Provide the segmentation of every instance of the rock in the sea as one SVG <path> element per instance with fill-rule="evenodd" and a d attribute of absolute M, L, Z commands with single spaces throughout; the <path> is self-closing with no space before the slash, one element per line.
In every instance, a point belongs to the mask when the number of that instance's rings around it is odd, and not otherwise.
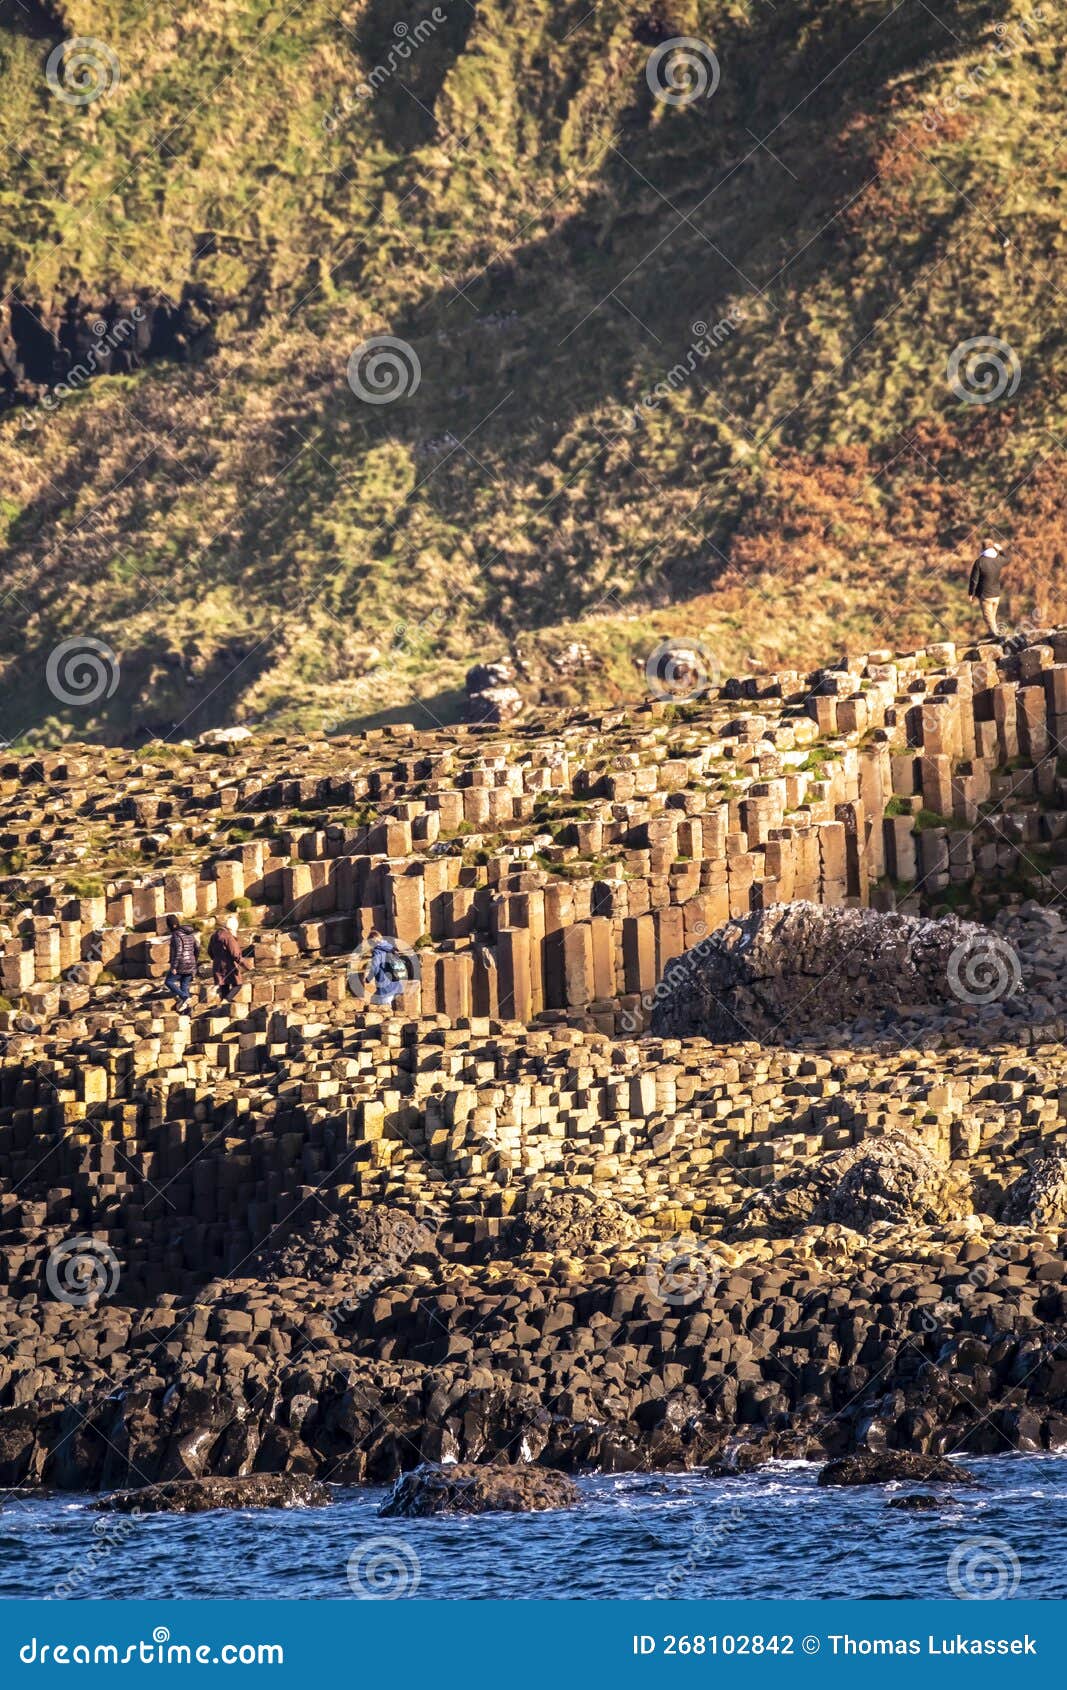
<path fill-rule="evenodd" d="M 973 947 L 993 944 L 993 936 L 984 927 L 952 917 L 939 920 L 841 907 L 824 907 L 803 901 L 773 906 L 733 920 L 673 962 L 657 990 L 650 1030 L 657 1036 L 701 1035 L 720 1042 L 788 1042 L 791 1037 L 864 1019 L 890 1023 L 918 1005 L 946 1005 L 957 1016 L 966 1006 L 949 973 Z"/>
<path fill-rule="evenodd" d="M 922 1512 L 935 1511 L 955 1504 L 957 1499 L 949 1494 L 939 1496 L 928 1493 L 911 1493 L 887 1499 L 887 1506 L 907 1512 Z"/>
<path fill-rule="evenodd" d="M 963 1218 L 972 1212 L 966 1173 L 942 1163 L 924 1145 L 898 1134 L 890 1134 L 811 1160 L 747 1200 L 741 1211 L 738 1232 L 789 1236 L 804 1226 L 838 1223 L 858 1232 L 880 1222 L 932 1225 Z"/>
<path fill-rule="evenodd" d="M 321 1507 L 333 1501 L 327 1487 L 304 1475 L 258 1473 L 243 1477 L 214 1477 L 167 1481 L 157 1485 L 119 1492 L 92 1504 L 97 1510 L 136 1514 L 167 1512 L 176 1513 L 195 1513 L 218 1509 Z"/>
<path fill-rule="evenodd" d="M 426 1464 L 401 1477 L 378 1513 L 383 1517 L 419 1517 L 438 1514 L 478 1514 L 490 1512 L 528 1512 L 568 1508 L 579 1502 L 580 1494 L 573 1480 L 561 1472 L 529 1465 L 512 1466 L 460 1464 L 436 1466 Z"/>
<path fill-rule="evenodd" d="M 889 1483 L 898 1480 L 935 1483 L 973 1484 L 978 1481 L 967 1470 L 943 1457 L 902 1450 L 888 1450 L 877 1453 L 857 1453 L 829 1463 L 819 1473 L 818 1482 L 820 1486 L 848 1486 Z"/>

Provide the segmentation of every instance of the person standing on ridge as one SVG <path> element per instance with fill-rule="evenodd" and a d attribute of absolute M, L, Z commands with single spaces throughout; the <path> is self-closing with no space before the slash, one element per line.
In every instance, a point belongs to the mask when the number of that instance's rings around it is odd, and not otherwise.
<path fill-rule="evenodd" d="M 997 622 L 997 614 L 1001 591 L 1001 558 L 999 549 L 991 543 L 985 546 L 972 567 L 969 585 L 969 597 L 978 599 L 986 626 L 993 639 L 1000 640 Z"/>
<path fill-rule="evenodd" d="M 175 1008 L 182 1012 L 188 1011 L 193 979 L 196 973 L 199 954 L 199 939 L 193 928 L 182 924 L 177 914 L 169 914 L 165 920 L 169 935 L 169 949 L 168 972 L 163 983 L 173 998 Z"/>
<path fill-rule="evenodd" d="M 237 938 L 238 920 L 236 915 L 230 914 L 218 926 L 209 943 L 208 954 L 212 964 L 214 982 L 223 1000 L 231 1000 L 240 988 L 243 978 L 243 961 L 244 953 Z"/>

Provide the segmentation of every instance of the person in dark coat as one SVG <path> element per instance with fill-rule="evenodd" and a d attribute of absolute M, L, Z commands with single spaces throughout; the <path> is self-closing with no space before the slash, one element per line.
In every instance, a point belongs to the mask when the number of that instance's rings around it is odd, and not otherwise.
<path fill-rule="evenodd" d="M 175 1006 L 180 1011 L 187 1011 L 199 956 L 199 939 L 193 928 L 182 924 L 177 914 L 169 914 L 165 920 L 169 934 L 169 948 L 168 971 L 163 984 L 173 997 Z"/>
<path fill-rule="evenodd" d="M 244 966 L 243 962 L 244 954 L 237 937 L 238 923 L 237 917 L 231 914 L 218 926 L 209 943 L 208 954 L 212 964 L 214 981 L 222 999 L 231 999 L 240 988 L 243 980 Z"/>
<path fill-rule="evenodd" d="M 1001 591 L 1001 555 L 998 547 L 988 543 L 974 562 L 969 583 L 969 596 L 972 600 L 977 598 L 987 628 L 993 639 L 999 639 L 997 615 Z"/>

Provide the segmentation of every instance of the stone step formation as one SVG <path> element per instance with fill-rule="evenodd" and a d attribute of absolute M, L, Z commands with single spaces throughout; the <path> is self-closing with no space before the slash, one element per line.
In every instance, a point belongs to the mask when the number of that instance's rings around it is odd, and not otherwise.
<path fill-rule="evenodd" d="M 632 710 L 302 742 L 266 737 L 120 751 L 87 745 L 0 759 L 0 1478 L 5 1484 L 121 1488 L 190 1477 L 271 1472 L 384 1482 L 424 1461 L 505 1459 L 616 1468 L 898 1447 L 930 1451 L 1056 1447 L 1067 1438 L 1067 1312 L 1061 1226 L 1067 1223 L 1067 1065 L 1063 1062 L 1067 784 L 1067 630 L 1021 644 L 872 654 L 818 672 L 732 679 L 699 698 L 655 698 Z M 253 966 L 231 1002 L 200 980 L 187 1016 L 160 990 L 171 911 L 203 931 L 234 911 Z M 359 995 L 370 928 L 394 935 L 414 976 L 388 1010 Z"/>

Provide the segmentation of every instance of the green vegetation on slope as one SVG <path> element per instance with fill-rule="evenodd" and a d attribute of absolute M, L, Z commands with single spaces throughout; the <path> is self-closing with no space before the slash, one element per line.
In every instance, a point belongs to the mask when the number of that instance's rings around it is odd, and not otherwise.
<path fill-rule="evenodd" d="M 343 7 L 202 3 L 194 9 L 67 0 L 30 30 L 22 7 L 0 6 L 1 140 L 10 166 L 0 208 L 3 281 L 46 323 L 73 296 L 94 305 L 199 287 L 218 305 L 216 354 L 96 379 L 44 413 L 15 408 L 0 419 L 3 737 L 188 733 L 230 718 L 344 726 L 400 715 L 422 723 L 454 715 L 466 666 L 518 642 L 534 676 L 551 679 L 548 656 L 579 635 L 598 666 L 557 693 L 623 697 L 639 685 L 634 660 L 666 633 L 701 638 L 731 671 L 759 661 L 813 663 L 845 645 L 899 644 L 967 626 L 962 575 L 980 533 L 1012 540 L 1013 614 L 1057 612 L 1064 397 L 1056 286 L 1065 228 L 1054 142 L 1062 119 L 1063 51 L 1052 10 L 964 0 L 946 23 L 917 0 L 716 4 L 679 0 L 658 12 L 622 1 L 469 0 L 412 9 L 405 36 L 384 0 Z M 46 686 L 45 657 L 60 640 L 89 635 L 110 645 L 122 663 L 118 685 L 88 708 L 61 704 Z M 715 94 L 682 106 L 654 98 L 645 75 L 653 43 L 677 34 L 708 43 L 722 71 Z M 388 405 L 363 402 L 345 379 L 352 350 L 381 333 L 408 341 L 422 367 L 418 389 Z M 121 65 L 117 87 L 81 107 L 50 90 L 43 64 L 63 34 L 104 40 Z M 1018 386 L 991 403 L 965 403 L 947 382 L 952 348 L 978 335 L 997 335 L 1018 359 Z"/>

